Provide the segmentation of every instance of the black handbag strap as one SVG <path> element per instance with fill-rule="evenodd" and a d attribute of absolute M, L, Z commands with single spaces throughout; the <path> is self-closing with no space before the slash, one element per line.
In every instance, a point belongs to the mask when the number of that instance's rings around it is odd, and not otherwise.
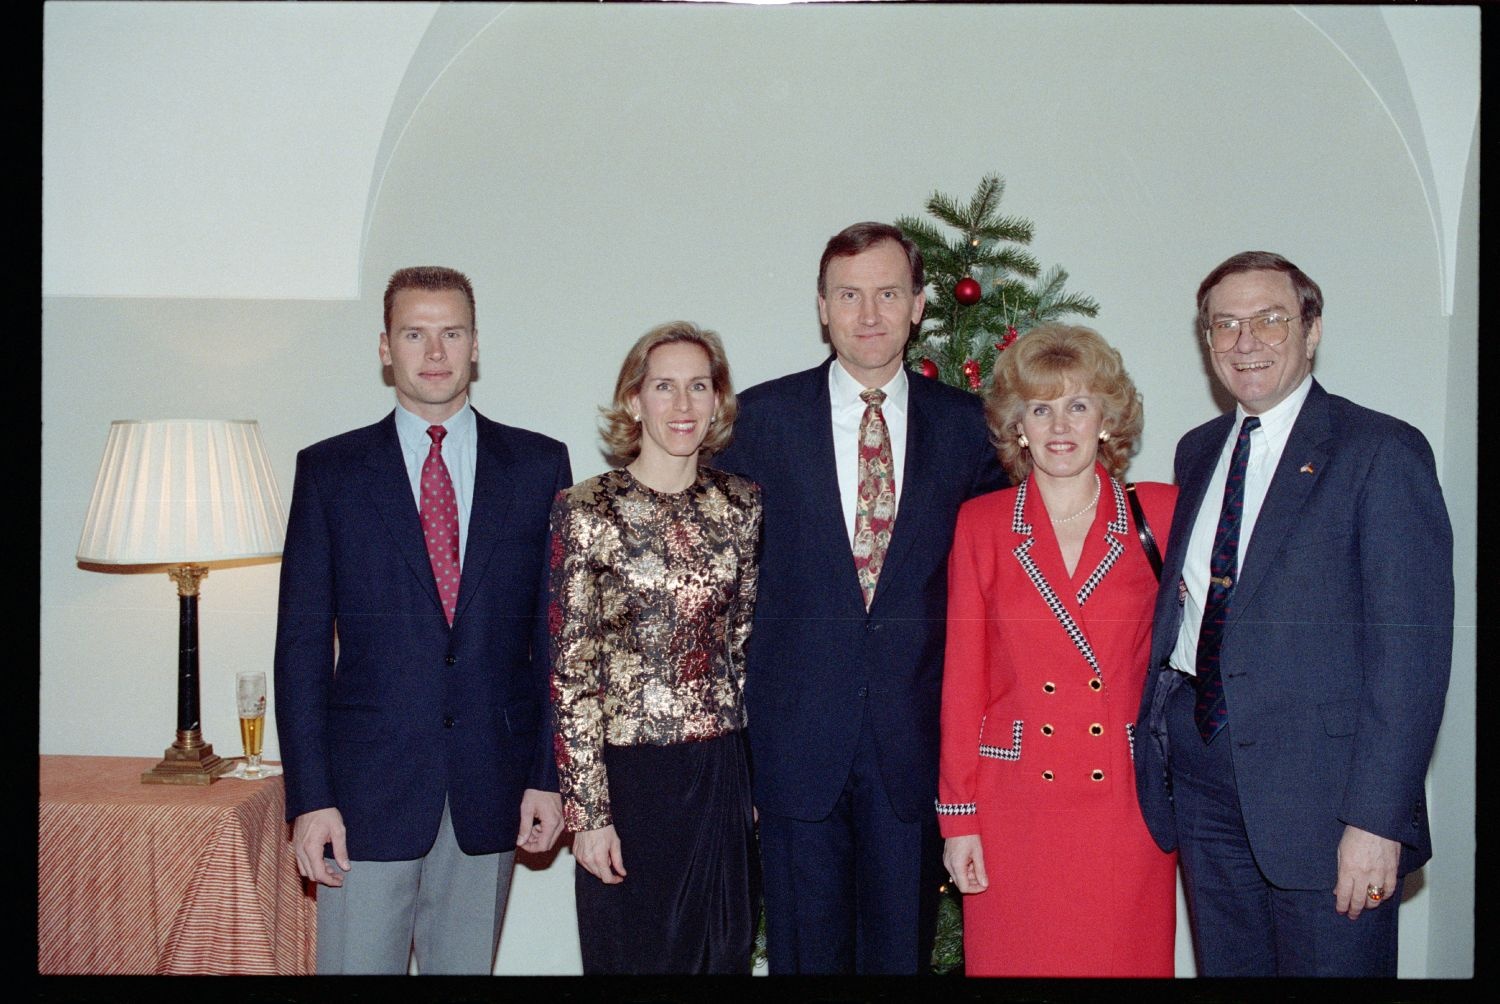
<path fill-rule="evenodd" d="M 1148 560 L 1159 582 L 1163 563 L 1154 534 L 1148 523 L 1142 506 L 1136 494 L 1136 484 L 1127 482 L 1124 487 L 1131 510 L 1136 523 L 1137 533 Z"/>

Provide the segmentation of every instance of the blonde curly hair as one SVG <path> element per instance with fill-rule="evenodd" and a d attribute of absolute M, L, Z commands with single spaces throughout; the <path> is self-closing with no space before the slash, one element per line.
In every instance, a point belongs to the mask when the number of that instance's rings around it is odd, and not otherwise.
<path fill-rule="evenodd" d="M 1032 470 L 1031 454 L 1019 444 L 1019 426 L 1027 400 L 1049 400 L 1062 396 L 1069 385 L 1085 388 L 1099 399 L 1108 440 L 1099 444 L 1098 458 L 1112 477 L 1122 479 L 1143 427 L 1143 401 L 1123 364 L 1122 356 L 1093 329 L 1081 326 L 1046 324 L 1033 328 L 998 356 L 991 384 L 985 395 L 985 410 L 992 444 L 1012 483 L 1019 484 Z"/>

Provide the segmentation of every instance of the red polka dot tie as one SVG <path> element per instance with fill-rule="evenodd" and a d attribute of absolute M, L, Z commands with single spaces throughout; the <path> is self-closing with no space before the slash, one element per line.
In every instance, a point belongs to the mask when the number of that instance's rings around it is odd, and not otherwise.
<path fill-rule="evenodd" d="M 438 424 L 427 429 L 433 444 L 421 471 L 420 518 L 434 578 L 448 623 L 452 624 L 455 614 L 460 578 L 458 513 L 454 488 L 441 453 L 441 445 L 447 430 Z"/>

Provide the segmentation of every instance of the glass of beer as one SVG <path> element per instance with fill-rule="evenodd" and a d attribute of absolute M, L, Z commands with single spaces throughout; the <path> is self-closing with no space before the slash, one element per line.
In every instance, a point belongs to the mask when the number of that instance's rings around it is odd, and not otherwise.
<path fill-rule="evenodd" d="M 241 672 L 236 674 L 237 709 L 245 758 L 244 777 L 258 777 L 261 772 L 261 761 L 267 694 L 266 674 L 262 672 Z"/>

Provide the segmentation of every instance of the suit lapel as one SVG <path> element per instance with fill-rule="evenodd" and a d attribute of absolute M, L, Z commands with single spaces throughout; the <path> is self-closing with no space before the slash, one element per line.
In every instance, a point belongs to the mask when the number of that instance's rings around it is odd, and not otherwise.
<path fill-rule="evenodd" d="M 806 462 L 811 473 L 803 512 L 816 528 L 810 539 L 828 542 L 827 559 L 832 565 L 846 570 L 838 577 L 846 582 L 845 598 L 855 603 L 860 611 L 864 612 L 864 603 L 854 562 L 839 484 L 833 436 L 828 366 L 836 364 L 833 357 L 811 373 L 815 386 L 810 388 L 810 404 L 797 415 L 802 427 L 794 429 L 790 444 L 810 444 L 811 456 Z M 788 456 L 788 462 L 800 464 L 794 451 Z"/>
<path fill-rule="evenodd" d="M 927 407 L 927 386 L 908 373 L 907 423 L 904 464 L 899 485 L 902 503 L 898 508 L 881 574 L 881 581 L 899 581 L 901 563 L 909 552 L 915 539 L 925 531 L 920 518 L 922 500 L 932 497 L 935 486 L 934 460 L 941 455 L 934 424 Z M 877 582 L 875 604 L 880 601 L 881 589 Z"/>
<path fill-rule="evenodd" d="M 1093 568 L 1076 592 L 1066 571 L 1057 541 L 1051 530 L 1048 514 L 1033 477 L 1028 478 L 1018 491 L 1012 514 L 1012 530 L 1023 538 L 1011 551 L 1034 587 L 1096 677 L 1103 674 L 1089 638 L 1082 607 L 1125 550 L 1120 539 L 1127 531 L 1123 513 L 1123 498 L 1113 498 L 1120 491 L 1111 479 L 1108 483 L 1115 489 L 1107 496 L 1101 491 L 1101 507 L 1113 507 L 1114 517 L 1103 524 L 1102 530 L 1091 529 L 1078 565 L 1080 569 L 1087 567 L 1086 562 L 1093 560 Z"/>
<path fill-rule="evenodd" d="M 1274 566 L 1283 542 L 1297 522 L 1309 496 L 1324 471 L 1329 453 L 1330 423 L 1326 393 L 1315 381 L 1294 424 L 1273 476 L 1252 533 L 1230 604 L 1228 622 L 1232 623 L 1262 582 L 1268 569 Z"/>
<path fill-rule="evenodd" d="M 513 462 L 510 451 L 505 446 L 499 427 L 476 413 L 476 462 L 474 490 L 455 614 L 455 623 L 463 614 L 483 578 L 484 572 L 506 527 L 506 517 L 514 499 L 515 479 L 508 474 Z"/>
<path fill-rule="evenodd" d="M 381 521 L 395 546 L 434 605 L 442 610 L 422 532 L 420 518 L 405 464 L 392 413 L 380 425 L 379 444 L 367 455 L 361 474 L 366 479 L 364 486 Z"/>
<path fill-rule="evenodd" d="M 1196 519 L 1235 415 L 1229 412 L 1210 423 L 1196 439 L 1196 450 L 1179 458 L 1177 474 L 1179 491 L 1171 524 L 1172 530 L 1163 564 L 1154 618 L 1153 647 L 1153 665 L 1162 665 L 1175 647 L 1181 625 L 1182 611 L 1178 588 L 1181 580 L 1186 553 Z"/>
<path fill-rule="evenodd" d="M 1120 485 L 1100 468 L 1095 470 L 1100 479 L 1102 487 L 1099 504 L 1105 513 L 1113 513 L 1112 517 L 1106 519 L 1099 530 L 1092 530 L 1086 539 L 1077 568 L 1088 569 L 1088 573 L 1079 586 L 1075 598 L 1081 611 L 1090 595 L 1097 589 L 1125 552 L 1129 527 L 1126 515 L 1124 492 Z"/>

